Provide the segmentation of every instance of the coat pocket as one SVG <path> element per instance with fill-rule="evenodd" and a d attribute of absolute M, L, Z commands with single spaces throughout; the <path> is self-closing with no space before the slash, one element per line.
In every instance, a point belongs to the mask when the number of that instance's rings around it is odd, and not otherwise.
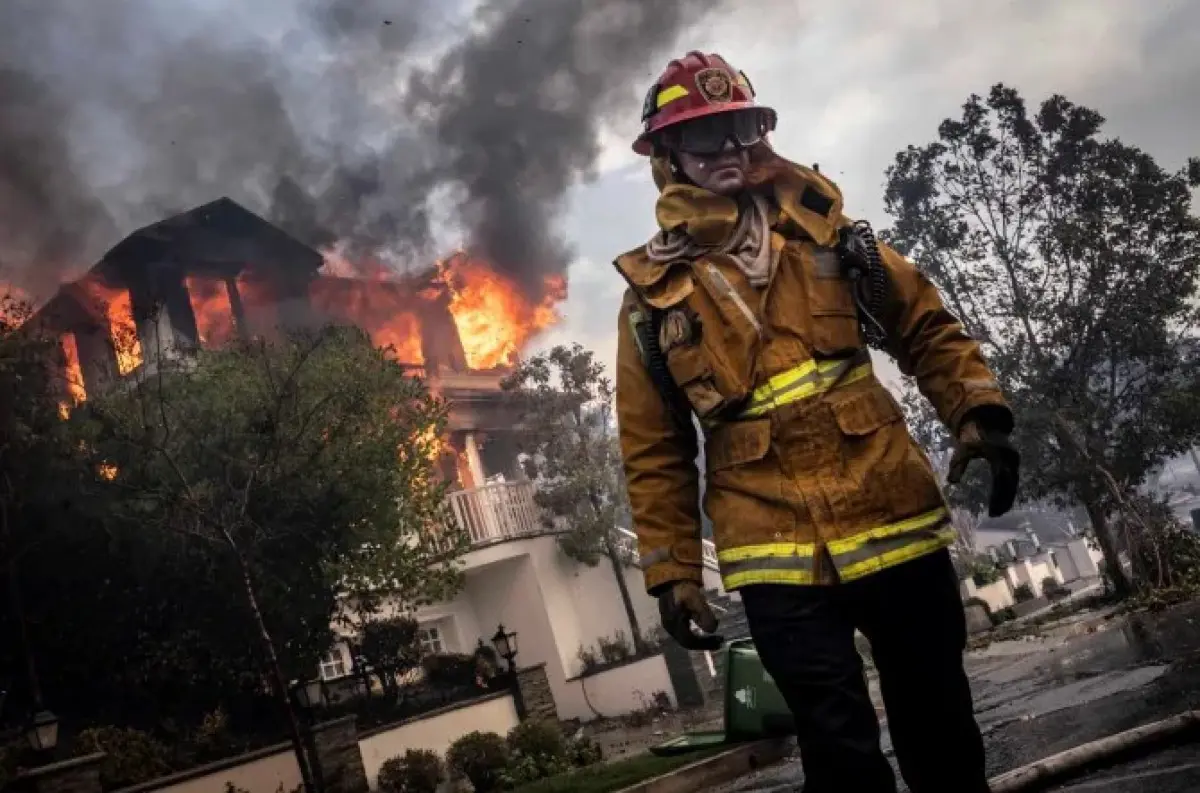
<path fill-rule="evenodd" d="M 703 507 L 713 523 L 715 540 L 719 548 L 729 548 L 790 539 L 797 526 L 796 510 L 783 496 L 783 476 L 770 454 L 772 433 L 770 419 L 720 423 L 709 434 L 705 444 L 707 483 Z"/>
<path fill-rule="evenodd" d="M 846 474 L 861 488 L 863 504 L 882 520 L 889 523 L 904 520 L 942 506 L 942 494 L 935 475 L 926 457 L 910 436 L 899 407 L 883 386 L 859 392 L 832 404 L 835 419 L 843 437 Z"/>
<path fill-rule="evenodd" d="M 841 275 L 839 256 L 832 249 L 805 249 L 802 259 L 808 303 L 808 339 L 814 351 L 823 357 L 838 357 L 861 347 L 858 313 L 853 299 L 851 283 Z"/>
<path fill-rule="evenodd" d="M 674 381 L 684 393 L 699 418 L 703 419 L 712 415 L 726 406 L 728 401 L 717 387 L 712 365 L 701 344 L 692 342 L 673 347 L 665 353 L 668 369 Z"/>

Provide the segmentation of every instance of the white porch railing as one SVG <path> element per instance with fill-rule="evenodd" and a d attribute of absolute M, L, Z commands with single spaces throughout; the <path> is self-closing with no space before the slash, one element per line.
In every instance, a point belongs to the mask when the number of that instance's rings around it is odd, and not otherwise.
<path fill-rule="evenodd" d="M 616 529 L 618 536 L 618 542 L 636 564 L 639 557 L 637 549 L 638 545 L 636 533 L 620 527 Z M 702 544 L 702 553 L 704 566 L 715 571 L 719 570 L 715 546 L 709 539 L 703 539 Z"/>
<path fill-rule="evenodd" d="M 535 485 L 529 481 L 495 483 L 472 489 L 452 492 L 447 495 L 450 510 L 458 523 L 468 534 L 472 546 L 480 546 L 506 540 L 541 535 L 551 530 L 543 523 L 541 510 L 534 501 Z M 635 564 L 638 559 L 638 544 L 636 534 L 619 526 L 616 530 L 619 544 Z M 704 565 L 714 571 L 718 570 L 716 550 L 712 542 L 705 539 L 702 544 Z"/>
<path fill-rule="evenodd" d="M 449 493 L 447 497 L 450 509 L 458 523 L 469 535 L 472 546 L 484 545 L 503 540 L 532 536 L 546 532 L 541 520 L 541 513 L 533 498 L 534 484 L 528 481 L 491 483 L 481 487 Z"/>

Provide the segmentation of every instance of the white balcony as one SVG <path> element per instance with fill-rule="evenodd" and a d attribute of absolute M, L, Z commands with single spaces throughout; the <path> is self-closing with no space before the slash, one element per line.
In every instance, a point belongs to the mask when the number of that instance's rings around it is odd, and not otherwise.
<path fill-rule="evenodd" d="M 548 530 L 542 519 L 542 515 L 534 500 L 534 484 L 529 481 L 495 483 L 467 490 L 452 492 L 447 497 L 451 511 L 460 526 L 468 533 L 472 548 L 509 540 L 545 534 Z"/>
<path fill-rule="evenodd" d="M 510 540 L 526 538 L 552 533 L 534 499 L 535 486 L 532 482 L 525 480 L 513 482 L 499 482 L 471 489 L 451 492 L 447 497 L 451 512 L 458 523 L 469 535 L 472 549 Z M 619 545 L 628 555 L 631 562 L 636 564 L 638 559 L 637 536 L 632 532 L 619 526 L 616 530 Z M 702 543 L 704 566 L 713 571 L 718 570 L 716 550 L 712 542 L 706 539 Z"/>

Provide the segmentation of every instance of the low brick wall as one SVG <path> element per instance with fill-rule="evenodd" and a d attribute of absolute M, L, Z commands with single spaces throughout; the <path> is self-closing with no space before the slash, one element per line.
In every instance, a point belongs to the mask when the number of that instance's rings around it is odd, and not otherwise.
<path fill-rule="evenodd" d="M 553 720 L 558 718 L 558 710 L 545 669 L 545 663 L 517 670 L 517 680 L 525 710 L 525 717 L 530 719 Z"/>
<path fill-rule="evenodd" d="M 105 756 L 102 752 L 50 764 L 21 773 L 12 787 L 18 790 L 25 790 L 31 793 L 100 793 L 101 789 L 99 778 L 100 765 Z"/>

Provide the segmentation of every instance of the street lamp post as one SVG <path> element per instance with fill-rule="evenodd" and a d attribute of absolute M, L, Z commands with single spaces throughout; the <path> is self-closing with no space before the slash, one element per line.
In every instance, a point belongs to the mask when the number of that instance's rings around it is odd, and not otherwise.
<path fill-rule="evenodd" d="M 42 710 L 33 715 L 26 730 L 26 738 L 31 748 L 36 752 L 49 752 L 56 748 L 58 741 L 58 734 L 59 720 L 53 713 L 47 710 Z"/>
<path fill-rule="evenodd" d="M 492 638 L 493 646 L 497 654 L 507 662 L 515 710 L 519 719 L 524 720 L 527 715 L 526 707 L 519 683 L 515 661 L 518 649 L 516 632 L 506 632 L 504 627 L 501 623 Z"/>
<path fill-rule="evenodd" d="M 305 682 L 293 682 L 289 692 L 297 706 L 301 715 L 299 719 L 301 730 L 301 736 L 306 756 L 304 759 L 312 777 L 312 783 L 317 793 L 324 793 L 324 778 L 317 750 L 313 728 L 315 718 L 314 713 L 317 708 L 323 707 L 326 701 L 324 684 L 321 680 L 316 679 Z"/>

